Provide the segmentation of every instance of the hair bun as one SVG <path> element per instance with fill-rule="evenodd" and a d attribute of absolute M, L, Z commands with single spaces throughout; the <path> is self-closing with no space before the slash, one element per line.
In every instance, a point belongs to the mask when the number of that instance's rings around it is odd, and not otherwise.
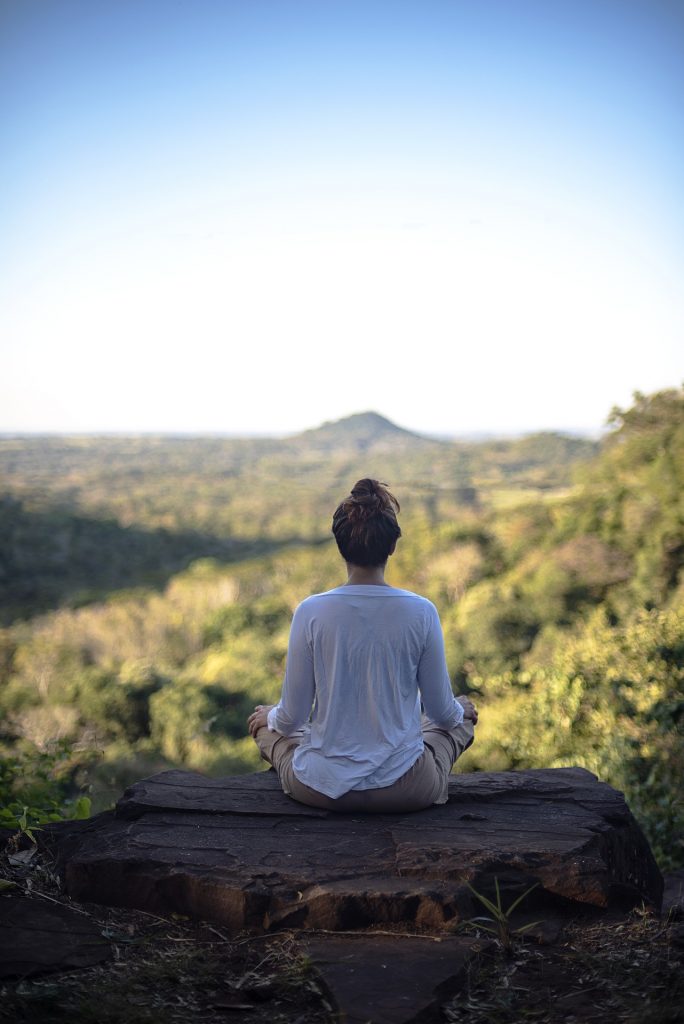
<path fill-rule="evenodd" d="M 389 511 L 395 515 L 399 510 L 399 503 L 387 489 L 387 485 L 371 478 L 363 478 L 356 483 L 352 489 L 348 504 L 348 514 L 351 519 L 357 521 L 364 521 L 375 515 L 383 514 Z"/>

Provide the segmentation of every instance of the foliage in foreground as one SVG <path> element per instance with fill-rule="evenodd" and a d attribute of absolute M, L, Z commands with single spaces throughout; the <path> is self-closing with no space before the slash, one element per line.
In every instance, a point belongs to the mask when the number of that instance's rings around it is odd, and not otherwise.
<path fill-rule="evenodd" d="M 476 767 L 503 768 L 583 766 L 625 793 L 630 807 L 643 826 L 662 867 L 673 867 L 682 862 L 684 831 L 684 801 L 680 784 L 684 774 L 684 608 L 679 605 L 665 611 L 640 610 L 624 625 L 612 626 L 601 608 L 587 622 L 553 646 L 548 659 L 541 659 L 526 670 L 478 680 L 487 701 L 471 763 Z"/>
<path fill-rule="evenodd" d="M 90 817 L 91 798 L 78 790 L 77 775 L 79 764 L 69 744 L 63 741 L 53 745 L 49 751 L 40 751 L 29 743 L 17 748 L 11 756 L 0 757 L 0 828 L 9 829 L 16 837 L 24 835 L 35 843 L 35 833 L 47 823 L 68 819 L 75 820 Z"/>

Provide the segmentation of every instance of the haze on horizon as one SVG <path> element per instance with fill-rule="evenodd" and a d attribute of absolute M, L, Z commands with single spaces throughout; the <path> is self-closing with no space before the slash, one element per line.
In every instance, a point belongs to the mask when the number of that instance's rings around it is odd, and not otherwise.
<path fill-rule="evenodd" d="M 498 432 L 481 430 L 457 433 L 433 432 L 415 427 L 408 428 L 375 410 L 360 410 L 351 412 L 336 419 L 322 421 L 305 426 L 302 430 L 288 431 L 196 431 L 191 429 L 171 431 L 139 430 L 46 430 L 28 431 L 0 430 L 0 439 L 48 437 L 82 438 L 128 438 L 221 438 L 237 440 L 260 439 L 287 440 L 331 426 L 340 427 L 342 432 L 356 417 L 367 417 L 378 418 L 385 423 L 380 427 L 374 424 L 367 426 L 370 435 L 389 424 L 389 428 L 396 428 L 413 436 L 429 440 L 474 442 L 521 437 L 537 433 L 533 430 L 502 430 Z M 557 432 L 568 436 L 574 436 L 597 440 L 608 427 L 605 423 L 602 430 L 573 430 L 568 428 Z M 551 429 L 542 432 L 555 433 Z"/>
<path fill-rule="evenodd" d="M 676 386 L 684 379 L 684 237 L 682 95 L 684 72 L 684 6 L 662 0 L 537 0 L 316 2 L 312 0 L 204 0 L 175 6 L 159 0 L 8 0 L 0 9 L 0 432 L 289 434 L 371 408 L 404 428 L 431 435 L 511 434 L 547 429 L 597 434 L 613 404 L 629 405 L 632 393 Z"/>

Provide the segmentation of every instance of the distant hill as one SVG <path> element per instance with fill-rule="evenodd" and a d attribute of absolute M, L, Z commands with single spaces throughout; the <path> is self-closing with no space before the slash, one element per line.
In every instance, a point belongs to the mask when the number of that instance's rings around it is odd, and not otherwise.
<path fill-rule="evenodd" d="M 339 449 L 354 449 L 358 452 L 363 452 L 373 449 L 391 450 L 409 447 L 438 446 L 442 443 L 422 436 L 400 427 L 376 412 L 367 411 L 348 416 L 338 420 L 325 422 L 319 427 L 307 430 L 291 438 L 290 441 L 296 443 L 298 447 L 322 451 L 329 451 Z"/>
<path fill-rule="evenodd" d="M 386 481 L 401 502 L 405 517 L 418 516 L 431 523 L 458 521 L 465 511 L 484 515 L 501 504 L 532 501 L 572 487 L 575 467 L 593 457 L 599 448 L 595 441 L 550 432 L 483 442 L 435 439 L 404 429 L 373 410 L 338 419 L 288 438 L 248 438 L 145 436 L 52 436 L 0 437 L 0 624 L 65 603 L 88 602 L 111 590 L 162 584 L 191 561 L 209 557 L 229 563 L 294 543 L 314 544 L 329 537 L 330 511 L 358 478 L 370 477 Z"/>

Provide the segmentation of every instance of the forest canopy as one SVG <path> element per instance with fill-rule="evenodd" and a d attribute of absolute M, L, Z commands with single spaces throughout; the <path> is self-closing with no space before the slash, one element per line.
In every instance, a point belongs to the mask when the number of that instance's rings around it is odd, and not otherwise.
<path fill-rule="evenodd" d="M 0 438 L 0 592 L 3 618 L 0 633 L 0 738 L 6 799 L 48 800 L 47 760 L 66 801 L 88 790 L 97 808 L 105 806 L 133 779 L 173 764 L 220 775 L 259 767 L 244 721 L 255 702 L 277 700 L 284 667 L 291 614 L 301 599 L 342 582 L 343 567 L 329 533 L 332 509 L 358 476 L 369 475 L 388 481 L 402 503 L 402 539 L 389 567 L 388 581 L 429 596 L 440 610 L 454 690 L 477 693 L 481 716 L 477 742 L 463 759 L 463 771 L 581 764 L 626 793 L 664 866 L 683 863 L 684 815 L 681 798 L 684 649 L 684 390 L 635 395 L 632 407 L 612 410 L 609 431 L 600 443 L 553 433 L 478 443 L 436 441 L 401 430 L 375 414 L 364 414 L 288 439 L 25 437 Z"/>

